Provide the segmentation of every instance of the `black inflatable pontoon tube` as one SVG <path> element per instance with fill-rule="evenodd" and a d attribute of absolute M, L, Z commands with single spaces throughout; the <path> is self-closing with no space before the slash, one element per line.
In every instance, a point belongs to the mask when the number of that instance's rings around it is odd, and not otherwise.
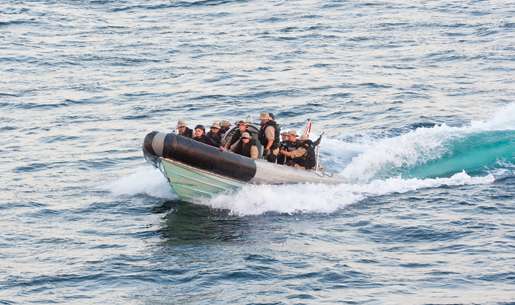
<path fill-rule="evenodd" d="M 167 134 L 154 131 L 146 135 L 143 145 L 143 150 L 145 157 L 153 161 L 159 157 L 175 160 L 193 167 L 209 171 L 224 176 L 229 177 L 243 181 L 249 181 L 256 175 L 256 163 L 252 159 L 233 153 L 219 150 L 218 148 L 201 143 L 192 139 L 171 133 Z"/>

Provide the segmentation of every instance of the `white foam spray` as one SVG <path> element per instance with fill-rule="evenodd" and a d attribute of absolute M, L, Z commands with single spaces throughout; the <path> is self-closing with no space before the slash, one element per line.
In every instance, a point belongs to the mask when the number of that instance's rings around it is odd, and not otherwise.
<path fill-rule="evenodd" d="M 155 197 L 169 199 L 177 199 L 176 195 L 174 194 L 165 178 L 159 170 L 151 166 L 137 167 L 132 173 L 106 185 L 105 188 L 116 196 L 132 196 L 140 194 L 144 194 Z"/>
<path fill-rule="evenodd" d="M 344 178 L 348 183 L 337 185 L 326 185 L 314 184 L 267 186 L 248 185 L 235 194 L 225 194 L 205 201 L 204 204 L 217 208 L 229 209 L 236 215 L 255 215 L 271 211 L 283 213 L 312 212 L 328 213 L 373 196 L 379 196 L 394 193 L 403 193 L 424 188 L 435 188 L 443 186 L 456 186 L 494 183 L 495 179 L 493 175 L 473 178 L 463 171 L 447 178 L 415 179 L 404 179 L 397 177 L 382 179 L 377 177 L 383 170 L 415 165 L 439 158 L 446 152 L 446 143 L 466 136 L 476 132 L 500 130 L 515 130 L 515 104 L 510 104 L 499 111 L 488 121 L 474 121 L 465 126 L 457 127 L 442 125 L 427 128 L 423 127 L 399 136 L 377 140 L 370 139 L 357 143 L 349 143 L 333 139 L 324 139 L 323 148 L 326 165 L 329 158 L 330 166 L 342 169 L 337 175 Z"/>
<path fill-rule="evenodd" d="M 507 130 L 515 130 L 515 102 L 505 106 L 500 109 L 494 114 L 492 118 L 486 121 L 475 121 L 471 122 L 471 127 L 470 125 L 471 130 L 485 131 L 494 130 L 500 130 L 498 131 Z"/>
<path fill-rule="evenodd" d="M 495 179 L 492 175 L 481 177 L 471 177 L 466 172 L 459 173 L 447 178 L 419 179 L 403 179 L 399 177 L 379 178 L 377 174 L 385 169 L 414 165 L 438 158 L 446 152 L 445 143 L 468 135 L 475 132 L 498 130 L 515 130 L 515 104 L 510 104 L 494 115 L 491 120 L 474 122 L 462 127 L 454 127 L 443 125 L 427 128 L 423 127 L 399 136 L 378 140 L 370 139 L 364 140 L 359 143 L 342 141 L 334 139 L 323 139 L 324 162 L 333 170 L 338 170 L 338 175 L 344 178 L 348 183 L 336 185 L 308 184 L 286 185 L 246 185 L 237 193 L 223 194 L 202 202 L 214 208 L 230 209 L 236 215 L 259 215 L 270 211 L 284 213 L 312 212 L 329 213 L 373 196 L 380 196 L 395 193 L 403 193 L 425 188 L 435 188 L 443 186 L 452 186 L 486 184 L 492 183 Z M 156 197 L 174 199 L 176 197 L 163 175 L 156 169 L 148 166 L 135 169 L 133 173 L 108 185 L 107 189 L 117 196 L 144 194 Z"/>
<path fill-rule="evenodd" d="M 461 135 L 451 127 L 444 125 L 428 128 L 420 128 L 406 134 L 396 137 L 384 139 L 371 143 L 364 144 L 367 146 L 363 153 L 353 158 L 340 174 L 349 181 L 355 181 L 366 182 L 373 178 L 379 173 L 384 170 L 414 165 L 420 162 L 424 162 L 441 157 L 445 150 L 444 143 L 454 137 Z"/>
<path fill-rule="evenodd" d="M 463 171 L 448 178 L 422 179 L 411 179 L 391 178 L 384 180 L 374 180 L 365 184 L 346 184 L 334 185 L 312 184 L 282 185 L 273 186 L 269 185 L 247 185 L 235 194 L 222 194 L 203 203 L 214 208 L 227 209 L 237 215 L 257 215 L 272 211 L 282 213 L 293 213 L 306 212 L 329 213 L 358 202 L 368 197 L 385 195 L 393 193 L 404 193 L 424 188 L 432 188 L 444 186 L 455 186 L 475 184 L 485 184 L 492 183 L 495 179 L 490 175 L 482 177 L 471 177 Z"/>
<path fill-rule="evenodd" d="M 447 148 L 445 144 L 460 138 L 465 137 L 473 133 L 488 131 L 505 130 L 515 130 L 515 104 L 511 104 L 498 111 L 490 120 L 484 121 L 473 121 L 468 125 L 460 127 L 452 127 L 444 124 L 428 128 L 420 128 L 399 136 L 367 142 L 363 143 L 363 152 L 352 159 L 339 174 L 347 180 L 352 181 L 366 182 L 371 180 L 383 171 L 422 164 L 428 161 L 437 159 L 447 152 Z"/>

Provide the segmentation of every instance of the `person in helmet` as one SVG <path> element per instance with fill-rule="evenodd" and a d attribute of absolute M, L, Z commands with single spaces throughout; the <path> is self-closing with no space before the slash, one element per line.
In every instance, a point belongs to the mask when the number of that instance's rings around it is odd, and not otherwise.
<path fill-rule="evenodd" d="M 223 135 L 230 129 L 231 125 L 231 123 L 227 120 L 222 120 L 220 124 L 221 126 L 220 130 L 220 134 Z"/>
<path fill-rule="evenodd" d="M 285 131 L 281 133 L 281 140 L 279 150 L 283 150 L 290 151 L 294 150 L 296 147 L 296 140 L 297 142 L 296 136 L 296 132 L 292 130 L 293 134 L 295 135 L 295 139 L 292 141 L 290 141 L 289 132 Z M 287 164 L 288 159 L 284 154 L 280 153 L 279 153 L 277 157 L 277 164 L 283 165 Z"/>
<path fill-rule="evenodd" d="M 252 138 L 249 132 L 243 132 L 239 140 L 231 146 L 230 150 L 235 153 L 242 155 L 255 160 L 258 159 L 259 153 L 258 146 L 257 148 L 256 140 L 252 139 Z"/>
<path fill-rule="evenodd" d="M 192 138 L 193 134 L 193 130 L 187 127 L 187 125 L 185 121 L 183 120 L 179 120 L 177 123 L 176 130 L 177 134 L 187 137 Z"/>
<path fill-rule="evenodd" d="M 208 144 L 215 147 L 220 147 L 221 145 L 221 135 L 220 131 L 221 127 L 219 123 L 217 122 L 215 122 L 211 125 L 210 130 L 206 135 L 206 136 L 208 140 Z"/>
<path fill-rule="evenodd" d="M 290 151 L 283 149 L 279 152 L 287 158 L 288 158 L 287 165 L 299 168 L 312 169 L 316 166 L 316 160 L 315 145 L 307 136 L 303 135 L 300 140 L 296 142 L 295 149 Z M 293 139 L 293 135 L 291 135 Z"/>
<path fill-rule="evenodd" d="M 263 156 L 267 161 L 275 163 L 279 150 L 279 145 L 280 141 L 279 137 L 280 133 L 280 128 L 278 124 L 274 121 L 268 112 L 262 112 L 259 118 L 261 122 L 261 127 L 259 133 L 259 140 L 263 147 Z"/>
<path fill-rule="evenodd" d="M 230 147 L 240 139 L 243 132 L 248 132 L 248 128 L 249 124 L 248 122 L 244 120 L 241 120 L 237 122 L 238 130 L 237 129 L 227 143 L 225 143 L 225 149 L 230 149 Z"/>

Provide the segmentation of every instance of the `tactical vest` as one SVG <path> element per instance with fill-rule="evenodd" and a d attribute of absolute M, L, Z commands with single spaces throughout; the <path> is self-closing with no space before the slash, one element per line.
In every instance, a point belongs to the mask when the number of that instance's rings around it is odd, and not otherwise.
<path fill-rule="evenodd" d="M 283 149 L 288 150 L 286 151 L 290 152 L 294 150 L 297 148 L 297 142 L 284 141 L 280 143 L 280 148 Z M 277 163 L 282 165 L 285 164 L 286 164 L 292 159 L 284 155 L 280 154 L 279 155 L 277 158 Z"/>
<path fill-rule="evenodd" d="M 251 147 L 254 145 L 256 145 L 256 141 L 253 139 L 251 139 L 248 144 L 244 144 L 243 141 L 240 140 L 240 141 L 236 146 L 233 152 L 250 158 L 251 156 Z"/>
<path fill-rule="evenodd" d="M 277 148 L 279 147 L 280 139 L 280 127 L 275 121 L 271 120 L 262 125 L 259 132 L 259 137 L 258 137 L 261 144 L 265 147 L 267 142 L 265 131 L 267 127 L 272 126 L 274 127 L 274 139 L 273 143 L 271 147 L 272 150 Z"/>
<path fill-rule="evenodd" d="M 178 134 L 189 138 L 191 138 L 193 137 L 193 130 L 187 127 L 186 127 L 184 131 L 184 133 L 180 134 L 180 133 Z"/>
<path fill-rule="evenodd" d="M 316 165 L 316 157 L 315 146 L 311 140 L 307 140 L 306 142 L 306 146 L 305 147 L 307 151 L 306 150 L 305 159 L 305 168 L 308 169 L 313 169 Z"/>
<path fill-rule="evenodd" d="M 306 153 L 303 156 L 296 158 L 293 159 L 293 162 L 302 166 L 306 168 L 307 169 L 313 169 L 316 165 L 316 158 L 315 147 L 314 143 L 310 140 L 305 140 L 307 141 L 299 141 L 297 145 L 297 148 L 302 147 L 306 149 Z"/>
<path fill-rule="evenodd" d="M 229 142 L 228 146 L 229 148 L 240 139 L 241 136 L 241 132 L 238 128 L 232 135 Z"/>
<path fill-rule="evenodd" d="M 209 145 L 216 147 L 219 147 L 221 144 L 221 137 L 220 133 L 214 133 L 210 131 L 206 134 L 207 140 L 208 138 Z"/>

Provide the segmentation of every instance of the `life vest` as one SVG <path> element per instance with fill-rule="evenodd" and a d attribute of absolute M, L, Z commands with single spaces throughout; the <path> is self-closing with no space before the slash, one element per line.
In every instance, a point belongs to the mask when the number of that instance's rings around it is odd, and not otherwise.
<path fill-rule="evenodd" d="M 240 140 L 239 142 L 234 149 L 233 152 L 250 158 L 251 156 L 251 147 L 254 145 L 256 145 L 256 141 L 253 139 L 251 139 L 248 144 L 244 144 L 243 141 Z"/>
<path fill-rule="evenodd" d="M 316 156 L 315 147 L 314 143 L 310 140 L 306 140 L 304 146 L 306 148 L 305 161 L 305 168 L 308 169 L 313 169 L 316 165 Z"/>
<path fill-rule="evenodd" d="M 229 148 L 240 139 L 241 135 L 241 132 L 238 128 L 232 135 L 226 147 L 230 147 Z"/>
<path fill-rule="evenodd" d="M 273 143 L 271 147 L 272 150 L 277 148 L 279 147 L 280 139 L 280 127 L 275 121 L 271 120 L 269 120 L 269 121 L 262 125 L 261 126 L 258 137 L 260 142 L 263 146 L 264 147 L 266 147 L 267 139 L 266 140 L 265 130 L 270 126 L 274 127 L 274 139 Z"/>
<path fill-rule="evenodd" d="M 309 169 L 313 169 L 316 165 L 316 161 L 315 144 L 310 140 L 307 140 L 303 141 L 299 141 L 297 145 L 297 148 L 303 147 L 306 151 L 306 152 L 303 156 L 296 158 L 292 159 L 293 163 L 300 165 L 304 167 L 309 170 Z"/>
<path fill-rule="evenodd" d="M 219 147 L 221 144 L 221 137 L 220 133 L 214 133 L 210 131 L 206 134 L 206 136 L 208 140 L 208 144 L 215 147 Z"/>
<path fill-rule="evenodd" d="M 186 127 L 183 133 L 177 133 L 180 135 L 185 137 L 192 138 L 193 136 L 193 130 L 187 127 Z"/>
<path fill-rule="evenodd" d="M 219 132 L 221 134 L 219 135 L 223 135 L 228 131 L 229 131 L 230 128 L 228 127 L 222 127 Z"/>
<path fill-rule="evenodd" d="M 209 139 L 205 136 L 207 135 L 203 135 L 200 137 L 193 137 L 192 139 L 205 144 L 210 145 Z"/>
<path fill-rule="evenodd" d="M 289 153 L 297 148 L 297 142 L 285 141 L 284 141 L 280 143 L 280 148 L 283 149 L 287 150 Z M 291 159 L 290 158 L 285 156 L 286 155 L 279 154 L 277 158 L 277 163 L 283 165 L 283 164 L 287 164 Z"/>

